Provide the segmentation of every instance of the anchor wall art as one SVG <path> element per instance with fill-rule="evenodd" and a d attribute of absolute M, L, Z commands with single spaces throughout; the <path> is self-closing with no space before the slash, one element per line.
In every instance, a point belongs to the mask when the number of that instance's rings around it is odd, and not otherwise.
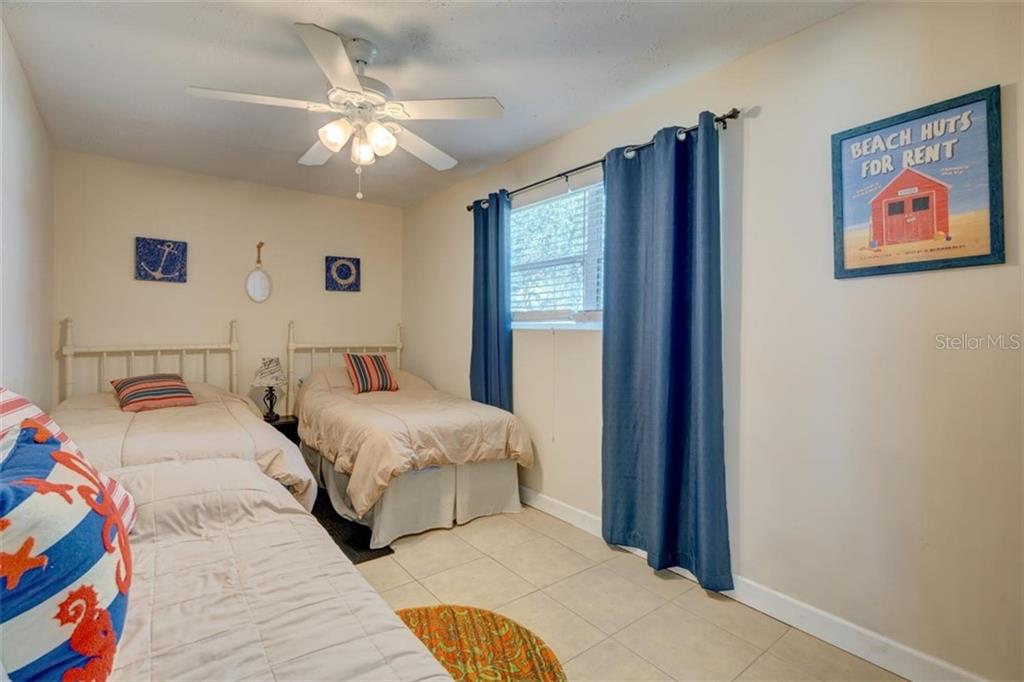
<path fill-rule="evenodd" d="M 170 240 L 159 238 L 136 237 L 135 244 L 135 279 L 139 280 L 183 283 L 187 282 L 187 242 Z"/>
<path fill-rule="evenodd" d="M 325 256 L 325 288 L 329 291 L 336 291 L 359 292 L 361 288 L 361 276 L 360 257 L 347 257 Z"/>

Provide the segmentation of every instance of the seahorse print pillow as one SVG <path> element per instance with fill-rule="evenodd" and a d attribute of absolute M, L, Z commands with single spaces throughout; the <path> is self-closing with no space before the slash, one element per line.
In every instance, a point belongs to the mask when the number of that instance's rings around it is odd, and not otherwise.
<path fill-rule="evenodd" d="M 24 420 L 11 449 L 0 464 L 0 664 L 12 681 L 43 679 L 68 682 L 106 680 L 112 669 L 127 610 L 132 566 L 128 535 L 122 516 L 98 473 L 84 459 L 61 449 L 61 442 L 38 421 Z"/>

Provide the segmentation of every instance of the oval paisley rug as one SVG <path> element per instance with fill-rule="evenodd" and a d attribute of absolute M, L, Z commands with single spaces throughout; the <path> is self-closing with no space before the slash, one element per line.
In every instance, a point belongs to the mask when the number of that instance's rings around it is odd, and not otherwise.
<path fill-rule="evenodd" d="M 535 634 L 521 625 L 494 612 L 476 607 L 443 605 L 402 609 L 396 613 L 424 644 L 457 682 L 527 681 L 562 682 L 566 679 L 560 663 L 551 649 Z"/>

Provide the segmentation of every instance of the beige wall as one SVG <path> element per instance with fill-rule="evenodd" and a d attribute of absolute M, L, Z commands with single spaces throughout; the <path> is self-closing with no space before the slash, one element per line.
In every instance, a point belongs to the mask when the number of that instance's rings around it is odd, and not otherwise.
<path fill-rule="evenodd" d="M 1021 541 L 1020 572 L 1020 617 L 1021 621 L 1020 636 L 1021 668 L 1024 669 L 1024 541 Z M 1017 185 L 1017 199 L 1019 203 L 1024 193 L 1024 154 L 1019 151 L 1017 155 L 1018 168 L 1016 177 Z M 1018 90 L 1016 99 L 1018 136 L 1024 126 L 1024 99 Z M 1021 533 L 1024 537 L 1024 463 L 1021 468 Z M 1017 260 L 1018 264 L 1024 263 L 1024 239 L 1018 238 L 1017 245 L 1018 249 Z M 1024 462 L 1024 411 L 1018 423 L 1021 430 L 1021 460 Z M 1018 53 L 1019 72 L 1024 75 L 1024 43 Z M 1024 362 L 1021 362 L 1021 399 L 1024 404 Z M 1022 323 L 1024 325 L 1024 293 L 1022 293 L 1021 301 Z M 1022 292 L 1024 292 L 1024 267 L 1019 268 L 1022 280 Z M 1018 212 L 1018 225 L 1021 217 Z M 1022 143 L 1018 137 L 1018 144 Z"/>
<path fill-rule="evenodd" d="M 2 131 L 2 170 L 0 234 L 0 384 L 25 395 L 47 409 L 51 404 L 51 354 L 50 321 L 52 317 L 53 188 L 52 149 L 48 133 L 38 112 L 18 57 L 5 29 L 0 25 L 2 36 L 2 66 L 0 127 Z"/>
<path fill-rule="evenodd" d="M 74 318 L 76 343 L 85 346 L 108 344 L 199 343 L 227 339 L 227 321 L 237 318 L 241 343 L 240 390 L 246 388 L 261 357 L 275 355 L 285 361 L 287 322 L 295 319 L 299 342 L 378 342 L 392 339 L 401 313 L 402 248 L 400 209 L 154 167 L 60 150 L 56 158 L 55 218 L 57 243 L 55 319 Z M 188 241 L 188 282 L 183 284 L 134 280 L 134 238 L 138 235 Z M 362 258 L 362 293 L 324 291 L 324 255 L 356 256 Z M 248 300 L 243 284 L 255 261 L 255 244 L 264 240 L 263 263 L 274 284 L 270 300 L 259 305 Z M 92 380 L 77 389 L 95 390 Z"/>
<path fill-rule="evenodd" d="M 449 390 L 466 395 L 471 315 L 471 224 L 464 205 L 499 187 L 511 188 L 600 156 L 614 146 L 644 140 L 663 125 L 693 122 L 701 109 L 745 108 L 745 117 L 723 134 L 727 448 L 732 539 L 736 574 L 986 677 L 1019 678 L 1021 672 L 1021 355 L 1016 352 L 938 352 L 934 334 L 1021 332 L 1019 117 L 1021 70 L 1021 5 L 885 4 L 859 7 L 617 114 L 595 122 L 431 198 L 406 212 L 404 307 L 408 367 Z M 831 133 L 993 84 L 1002 84 L 1008 265 L 844 281 L 832 279 Z M 541 466 L 524 481 L 547 495 L 590 512 L 600 511 L 600 340 L 594 332 L 516 332 L 515 401 L 538 442 Z"/>

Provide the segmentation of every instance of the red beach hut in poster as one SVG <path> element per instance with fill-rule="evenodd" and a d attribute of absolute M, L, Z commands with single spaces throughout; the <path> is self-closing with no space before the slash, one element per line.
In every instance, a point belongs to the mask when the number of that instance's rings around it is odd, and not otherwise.
<path fill-rule="evenodd" d="M 912 168 L 906 168 L 871 199 L 871 248 L 901 243 L 939 239 L 950 240 L 949 227 L 949 185 Z"/>

